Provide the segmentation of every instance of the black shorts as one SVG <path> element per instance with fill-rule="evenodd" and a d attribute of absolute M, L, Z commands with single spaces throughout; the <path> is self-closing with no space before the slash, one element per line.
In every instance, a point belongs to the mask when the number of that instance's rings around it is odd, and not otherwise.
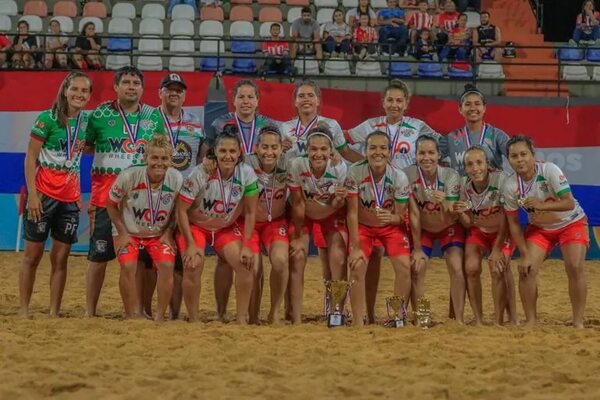
<path fill-rule="evenodd" d="M 94 262 L 107 262 L 116 258 L 113 241 L 112 228 L 112 223 L 105 207 L 100 207 L 90 206 L 89 211 L 90 235 L 90 242 L 87 260 Z"/>
<path fill-rule="evenodd" d="M 42 211 L 41 218 L 38 222 L 34 222 L 28 219 L 27 211 L 25 211 L 24 220 L 24 239 L 33 242 L 45 242 L 50 234 L 53 239 L 63 243 L 72 244 L 77 242 L 77 230 L 79 223 L 79 214 L 80 210 L 77 202 L 64 202 L 54 199 L 42 194 L 40 199 L 42 207 Z"/>

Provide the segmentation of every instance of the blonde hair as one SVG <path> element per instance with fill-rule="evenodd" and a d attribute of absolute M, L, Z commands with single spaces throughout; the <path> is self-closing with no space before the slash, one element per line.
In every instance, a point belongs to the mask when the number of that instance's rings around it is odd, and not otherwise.
<path fill-rule="evenodd" d="M 168 153 L 172 152 L 173 148 L 170 141 L 166 135 L 161 133 L 157 133 L 153 135 L 152 139 L 148 142 L 146 146 L 145 152 L 146 156 L 151 150 L 155 148 L 164 150 Z"/>

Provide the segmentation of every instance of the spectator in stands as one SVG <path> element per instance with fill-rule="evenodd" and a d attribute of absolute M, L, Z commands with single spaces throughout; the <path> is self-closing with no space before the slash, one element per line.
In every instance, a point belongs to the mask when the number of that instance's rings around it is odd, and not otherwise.
<path fill-rule="evenodd" d="M 76 39 L 75 45 L 73 49 L 73 62 L 77 68 L 84 69 L 88 68 L 93 69 L 101 69 L 101 61 L 99 53 L 101 48 L 101 39 L 97 36 L 94 22 L 87 22 L 83 27 L 80 35 Z"/>
<path fill-rule="evenodd" d="M 371 59 L 377 54 L 377 45 L 378 37 L 376 29 L 372 26 L 369 14 L 364 13 L 359 16 L 360 25 L 354 29 L 353 37 L 355 54 L 360 60 Z"/>
<path fill-rule="evenodd" d="M 420 35 L 420 31 L 424 29 L 431 30 L 433 26 L 433 16 L 428 13 L 428 0 L 419 0 L 418 5 L 418 11 L 411 14 L 408 20 L 408 26 L 410 30 L 410 40 L 411 44 L 416 44 L 417 39 Z"/>
<path fill-rule="evenodd" d="M 198 5 L 196 0 L 166 0 L 165 3 L 168 3 L 167 8 L 167 16 L 171 18 L 172 11 L 175 6 L 181 4 L 186 4 L 192 6 L 194 10 L 195 16 L 196 17 L 200 16 L 199 15 Z M 213 1 L 214 5 L 218 5 L 217 1 Z"/>
<path fill-rule="evenodd" d="M 320 34 L 320 27 L 317 21 L 312 18 L 312 13 L 310 7 L 303 7 L 301 11 L 301 17 L 292 22 L 291 28 L 292 32 L 292 38 L 294 41 L 291 45 L 290 55 L 292 59 L 295 59 L 299 51 L 305 54 L 315 52 L 318 60 L 322 60 L 322 48 Z"/>
<path fill-rule="evenodd" d="M 0 68 L 7 68 L 8 53 L 11 47 L 11 42 L 7 35 L 4 33 L 0 33 Z"/>
<path fill-rule="evenodd" d="M 467 28 L 467 24 L 468 16 L 463 13 L 460 16 L 456 27 L 452 29 L 448 43 L 440 52 L 439 57 L 442 60 L 448 59 L 463 60 L 468 60 L 470 52 L 470 47 L 472 43 L 471 38 L 471 29 Z"/>
<path fill-rule="evenodd" d="M 282 74 L 288 74 L 293 75 L 293 71 L 291 67 L 291 63 L 289 57 L 289 46 L 280 35 L 282 27 L 280 23 L 275 22 L 271 24 L 270 29 L 271 39 L 268 41 L 263 42 L 262 51 L 266 58 L 261 73 L 263 77 L 269 73 Z"/>
<path fill-rule="evenodd" d="M 501 43 L 501 33 L 498 27 L 490 23 L 490 12 L 485 11 L 480 14 L 480 26 L 473 30 L 473 46 L 484 46 L 476 48 L 476 60 L 479 64 L 483 60 L 498 60 L 502 52 L 498 48 Z"/>
<path fill-rule="evenodd" d="M 405 14 L 403 9 L 398 7 L 398 0 L 387 0 L 387 8 L 381 9 L 378 13 L 379 36 L 379 41 L 383 46 L 384 52 L 391 54 L 396 54 L 403 55 L 406 50 L 406 46 L 408 39 L 408 31 L 405 22 Z"/>
<path fill-rule="evenodd" d="M 456 6 L 457 10 L 461 13 L 465 12 L 468 7 L 472 7 L 475 11 L 479 12 L 481 8 L 481 0 L 456 0 Z"/>
<path fill-rule="evenodd" d="M 446 0 L 443 6 L 445 11 L 439 14 L 435 23 L 436 37 L 436 41 L 438 45 L 445 45 L 448 41 L 450 33 L 457 24 L 460 13 L 457 13 L 455 3 L 451 0 Z"/>
<path fill-rule="evenodd" d="M 69 39 L 61 30 L 60 22 L 53 18 L 50 22 L 48 31 L 50 35 L 46 36 L 45 44 L 44 67 L 47 69 L 51 69 L 54 67 L 62 68 L 63 69 L 67 67 L 67 57 L 66 50 L 68 46 Z"/>
<path fill-rule="evenodd" d="M 360 18 L 359 18 L 361 14 L 367 14 L 369 17 L 371 26 L 376 25 L 377 15 L 376 13 L 370 4 L 370 0 L 359 0 L 356 8 L 349 10 L 346 16 L 348 23 L 353 29 L 360 26 Z"/>
<path fill-rule="evenodd" d="M 326 53 L 330 53 L 332 57 L 347 56 L 350 50 L 352 36 L 352 32 L 348 24 L 344 23 L 344 14 L 342 10 L 338 8 L 334 12 L 332 16 L 332 21 L 325 24 L 323 32 L 323 40 Z"/>
<path fill-rule="evenodd" d="M 596 11 L 593 0 L 585 0 L 582 6 L 582 12 L 577 16 L 576 23 L 576 27 L 573 33 L 573 39 L 578 45 L 581 41 L 590 42 L 594 42 L 600 38 L 600 12 Z"/>
<path fill-rule="evenodd" d="M 30 69 L 35 67 L 35 55 L 38 45 L 36 37 L 29 34 L 29 24 L 25 21 L 19 21 L 17 25 L 18 34 L 14 38 L 11 48 L 12 52 L 12 67 L 18 69 L 26 68 Z"/>
<path fill-rule="evenodd" d="M 418 0 L 399 0 L 399 6 L 404 9 L 407 9 L 414 10 L 418 8 Z"/>
<path fill-rule="evenodd" d="M 432 33 L 429 29 L 425 28 L 419 31 L 419 37 L 413 47 L 412 54 L 416 59 L 420 60 L 424 60 L 437 61 L 438 57 L 436 51 L 436 47 L 435 40 Z"/>

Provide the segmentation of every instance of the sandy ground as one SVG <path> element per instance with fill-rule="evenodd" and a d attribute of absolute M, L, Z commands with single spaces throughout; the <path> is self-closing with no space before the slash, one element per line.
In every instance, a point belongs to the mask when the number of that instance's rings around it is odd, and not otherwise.
<path fill-rule="evenodd" d="M 63 399 L 95 398 L 110 399 L 224 399 L 247 398 L 274 399 L 410 398 L 421 399 L 598 399 L 600 387 L 600 290 L 600 262 L 588 262 L 588 284 L 587 329 L 577 331 L 567 326 L 570 316 L 566 277 L 560 262 L 548 261 L 540 277 L 539 327 L 532 329 L 487 325 L 482 327 L 460 326 L 446 319 L 448 296 L 448 277 L 440 259 L 428 274 L 427 291 L 437 325 L 428 331 L 413 327 L 395 330 L 377 326 L 329 329 L 316 318 L 322 310 L 322 287 L 318 259 L 311 259 L 307 274 L 305 301 L 306 324 L 294 327 L 288 325 L 243 327 L 214 321 L 212 284 L 213 258 L 209 259 L 204 278 L 201 302 L 205 323 L 169 322 L 159 326 L 149 321 L 122 321 L 116 264 L 110 264 L 99 308 L 101 318 L 83 319 L 85 257 L 73 257 L 63 305 L 64 319 L 47 318 L 49 261 L 47 255 L 40 266 L 32 302 L 33 320 L 17 318 L 18 300 L 17 278 L 21 254 L 0 253 L 0 399 L 32 399 L 52 396 Z M 385 315 L 383 298 L 391 292 L 391 267 L 385 262 L 377 311 L 381 319 Z M 488 270 L 484 274 L 484 311 L 489 322 L 492 310 Z M 265 294 L 262 317 L 266 316 L 269 298 Z M 465 318 L 472 318 L 468 306 Z M 519 303 L 519 315 L 524 317 Z"/>

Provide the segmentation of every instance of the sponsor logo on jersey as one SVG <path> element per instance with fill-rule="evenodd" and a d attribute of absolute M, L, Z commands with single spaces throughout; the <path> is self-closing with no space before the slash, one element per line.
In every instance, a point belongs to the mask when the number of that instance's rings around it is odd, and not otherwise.
<path fill-rule="evenodd" d="M 136 222 L 145 222 L 149 225 L 152 223 L 151 218 L 151 213 L 149 208 L 145 208 L 141 209 L 136 207 L 132 207 L 133 214 Z M 157 223 L 165 221 L 168 219 L 169 213 L 165 210 L 160 210 L 156 219 Z"/>

